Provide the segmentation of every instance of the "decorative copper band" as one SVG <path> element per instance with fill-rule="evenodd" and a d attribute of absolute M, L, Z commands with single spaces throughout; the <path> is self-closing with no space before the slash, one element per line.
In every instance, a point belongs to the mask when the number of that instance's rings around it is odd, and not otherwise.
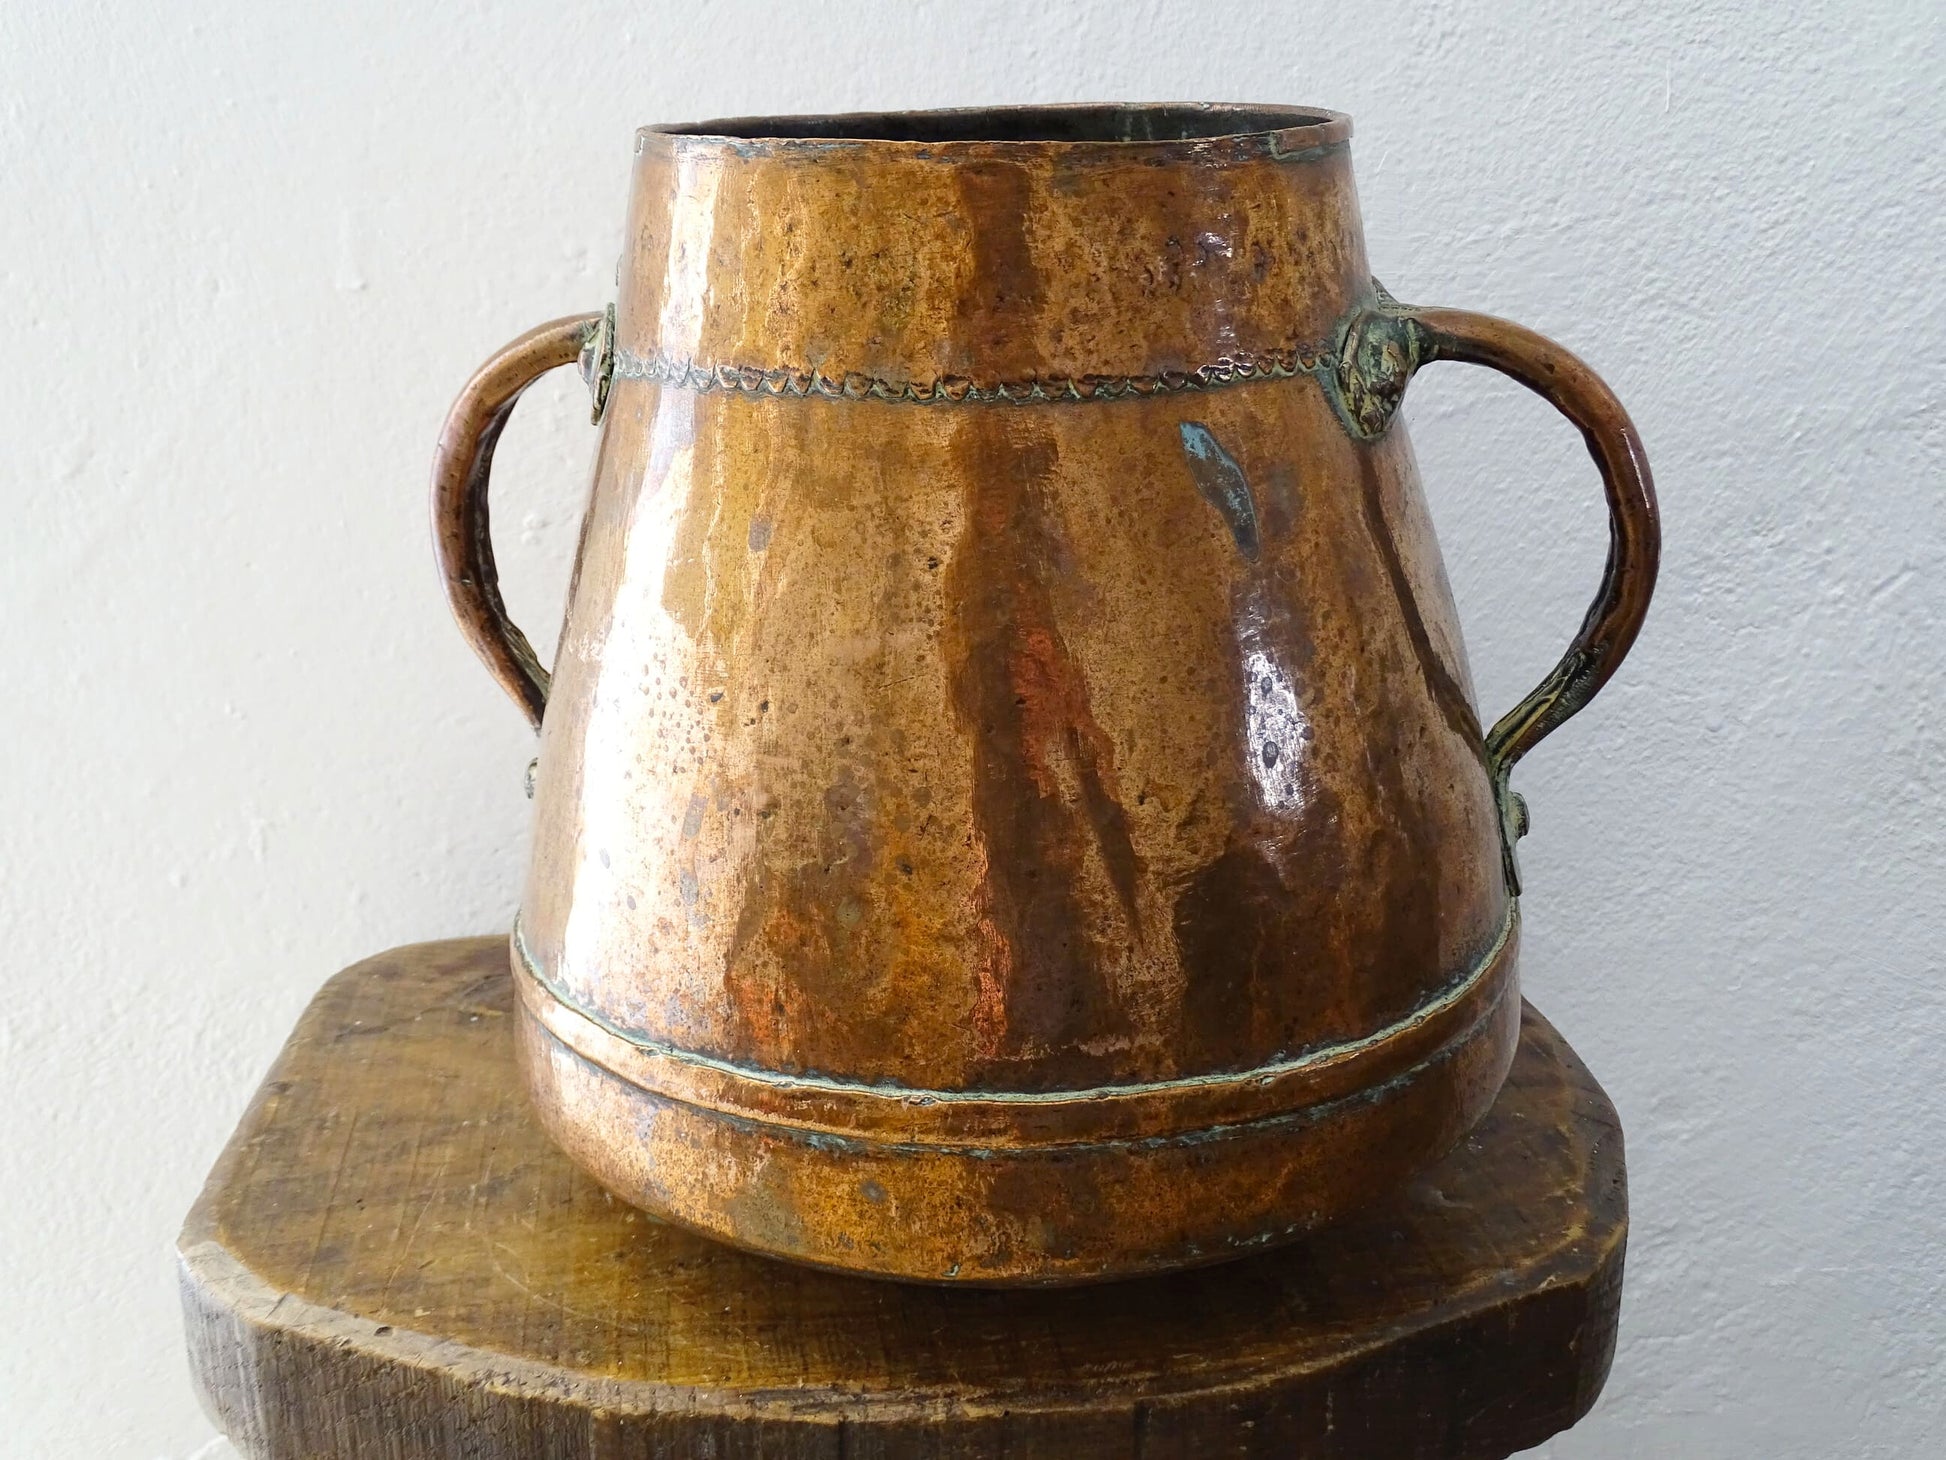
<path fill-rule="evenodd" d="M 804 367 L 767 368 L 732 364 L 712 365 L 650 351 L 645 354 L 617 347 L 612 370 L 616 378 L 644 381 L 703 393 L 719 391 L 782 398 L 824 398 L 921 404 L 1025 404 L 1085 402 L 1208 390 L 1230 385 L 1323 374 L 1335 368 L 1335 355 L 1323 347 L 1295 346 L 1267 354 L 1237 353 L 1188 370 L 1136 375 L 1049 376 L 984 384 L 963 376 L 944 376 L 922 381 L 900 381 L 856 371 L 832 375 Z"/>
<path fill-rule="evenodd" d="M 1195 1140 L 1232 1127 L 1297 1113 L 1326 1101 L 1381 1087 L 1468 1039 L 1487 1022 L 1513 989 L 1518 935 L 1518 907 L 1512 904 L 1492 947 L 1469 971 L 1408 1016 L 1371 1035 L 1242 1072 L 1047 1092 L 937 1090 L 788 1074 L 742 1066 L 625 1031 L 578 1004 L 535 965 L 516 924 L 512 947 L 520 998 L 528 1013 L 567 1048 L 647 1092 L 730 1116 L 834 1137 L 919 1147 L 981 1148 Z"/>

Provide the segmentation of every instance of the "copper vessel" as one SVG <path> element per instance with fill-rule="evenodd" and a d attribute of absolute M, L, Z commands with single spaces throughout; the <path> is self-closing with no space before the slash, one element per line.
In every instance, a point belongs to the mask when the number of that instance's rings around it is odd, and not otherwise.
<path fill-rule="evenodd" d="M 1648 467 L 1625 411 L 1583 363 L 1538 335 L 1488 316 L 1397 304 L 1368 277 L 1343 115 L 1275 107 L 1081 107 L 723 121 L 640 131 L 616 304 L 523 335 L 466 385 L 442 436 L 433 487 L 437 552 L 462 629 L 539 729 L 533 856 L 513 942 L 525 1072 L 546 1127 L 620 1197 L 726 1241 L 807 1263 L 907 1279 L 993 1284 L 1078 1282 L 1209 1262 L 1291 1238 L 1391 1188 L 1454 1144 L 1496 1096 L 1517 1038 L 1516 759 L 1593 697 L 1631 646 L 1651 596 L 1659 537 Z M 1584 432 L 1608 495 L 1612 545 L 1596 599 L 1560 666 L 1491 731 L 1482 731 L 1446 578 L 1396 406 L 1414 369 L 1438 359 L 1487 363 L 1547 397 Z M 601 446 L 552 679 L 502 608 L 488 533 L 487 482 L 495 441 L 519 392 L 543 371 L 579 359 L 593 389 Z"/>

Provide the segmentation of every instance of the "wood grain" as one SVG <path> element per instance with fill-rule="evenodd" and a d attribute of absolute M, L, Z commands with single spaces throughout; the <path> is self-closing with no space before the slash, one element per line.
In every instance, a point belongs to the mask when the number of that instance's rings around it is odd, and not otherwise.
<path fill-rule="evenodd" d="M 1529 1008 L 1514 1069 L 1496 1106 L 1454 1153 L 1383 1207 L 1290 1248 L 1199 1272 L 1077 1290 L 990 1292 L 887 1284 L 779 1264 L 716 1245 L 620 1205 L 553 1148 L 532 1118 L 515 1072 L 505 940 L 485 938 L 399 948 L 338 974 L 308 1009 L 211 1176 L 181 1235 L 182 1286 L 193 1370 L 207 1408 L 242 1451 L 256 1460 L 432 1460 L 620 1460 L 624 1457 L 1137 1457 L 1304 1456 L 1319 1460 L 1506 1457 L 1573 1423 L 1596 1398 L 1613 1353 L 1626 1229 L 1622 1134 L 1608 1099 L 1559 1035 Z"/>

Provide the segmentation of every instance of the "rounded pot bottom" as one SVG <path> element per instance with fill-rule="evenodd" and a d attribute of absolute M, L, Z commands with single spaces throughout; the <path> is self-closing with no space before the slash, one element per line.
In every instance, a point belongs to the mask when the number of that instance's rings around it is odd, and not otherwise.
<path fill-rule="evenodd" d="M 1222 1261 L 1291 1240 L 1374 1201 L 1447 1152 L 1495 1100 L 1518 1043 L 1517 930 L 1512 915 L 1496 947 L 1456 989 L 1377 1036 L 1244 1075 L 1043 1096 L 914 1092 L 750 1072 L 630 1040 L 571 1006 L 535 972 L 515 938 L 520 1058 L 543 1125 L 568 1154 L 619 1198 L 678 1224 L 743 1248 L 804 1264 L 890 1279 L 986 1286 L 1063 1285 L 1130 1277 Z"/>

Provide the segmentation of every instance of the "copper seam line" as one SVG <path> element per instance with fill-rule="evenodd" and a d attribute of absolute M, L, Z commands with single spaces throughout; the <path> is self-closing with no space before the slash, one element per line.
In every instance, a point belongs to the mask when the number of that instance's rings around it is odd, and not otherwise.
<path fill-rule="evenodd" d="M 777 398 L 869 400 L 910 404 L 1054 404 L 1148 397 L 1209 390 L 1224 386 L 1321 375 L 1333 366 L 1322 347 L 1298 347 L 1262 354 L 1237 353 L 1197 367 L 1135 375 L 1042 376 L 983 384 L 966 377 L 943 376 L 920 381 L 900 380 L 854 371 L 833 375 L 797 366 L 714 365 L 652 352 L 642 353 L 618 347 L 614 354 L 614 376 L 705 393 L 717 391 Z"/>
<path fill-rule="evenodd" d="M 1472 1033 L 1500 1002 L 1513 982 L 1518 936 L 1518 906 L 1511 905 L 1491 947 L 1470 969 L 1409 1015 L 1372 1034 L 1245 1071 L 1043 1092 L 932 1089 L 780 1072 L 737 1064 L 622 1028 L 576 1000 L 535 964 L 517 922 L 512 941 L 519 992 L 529 1014 L 576 1053 L 644 1090 L 728 1115 L 842 1136 L 965 1145 L 1035 1144 L 1169 1136 L 1278 1116 L 1385 1082 L 1391 1073 L 1427 1063 L 1448 1046 Z"/>
<path fill-rule="evenodd" d="M 1145 1151 L 1258 1137 L 1326 1121 L 1356 1106 L 1382 1104 L 1491 1037 L 1514 993 L 1514 980 L 1502 976 L 1485 988 L 1476 1016 L 1420 1061 L 1386 1073 L 1373 1084 L 1334 1089 L 1305 1103 L 1287 1105 L 1251 1116 L 1160 1130 L 1078 1129 L 1075 1121 L 1047 1133 L 1025 1128 L 1016 1111 L 1012 1127 L 973 1135 L 917 1130 L 917 1121 L 871 1130 L 766 1113 L 754 1114 L 669 1094 L 637 1082 L 573 1044 L 529 1004 L 525 1011 L 546 1043 L 608 1079 L 702 1117 L 781 1137 L 798 1137 L 811 1147 L 908 1154 L 958 1154 L 983 1160 L 1064 1152 Z"/>

